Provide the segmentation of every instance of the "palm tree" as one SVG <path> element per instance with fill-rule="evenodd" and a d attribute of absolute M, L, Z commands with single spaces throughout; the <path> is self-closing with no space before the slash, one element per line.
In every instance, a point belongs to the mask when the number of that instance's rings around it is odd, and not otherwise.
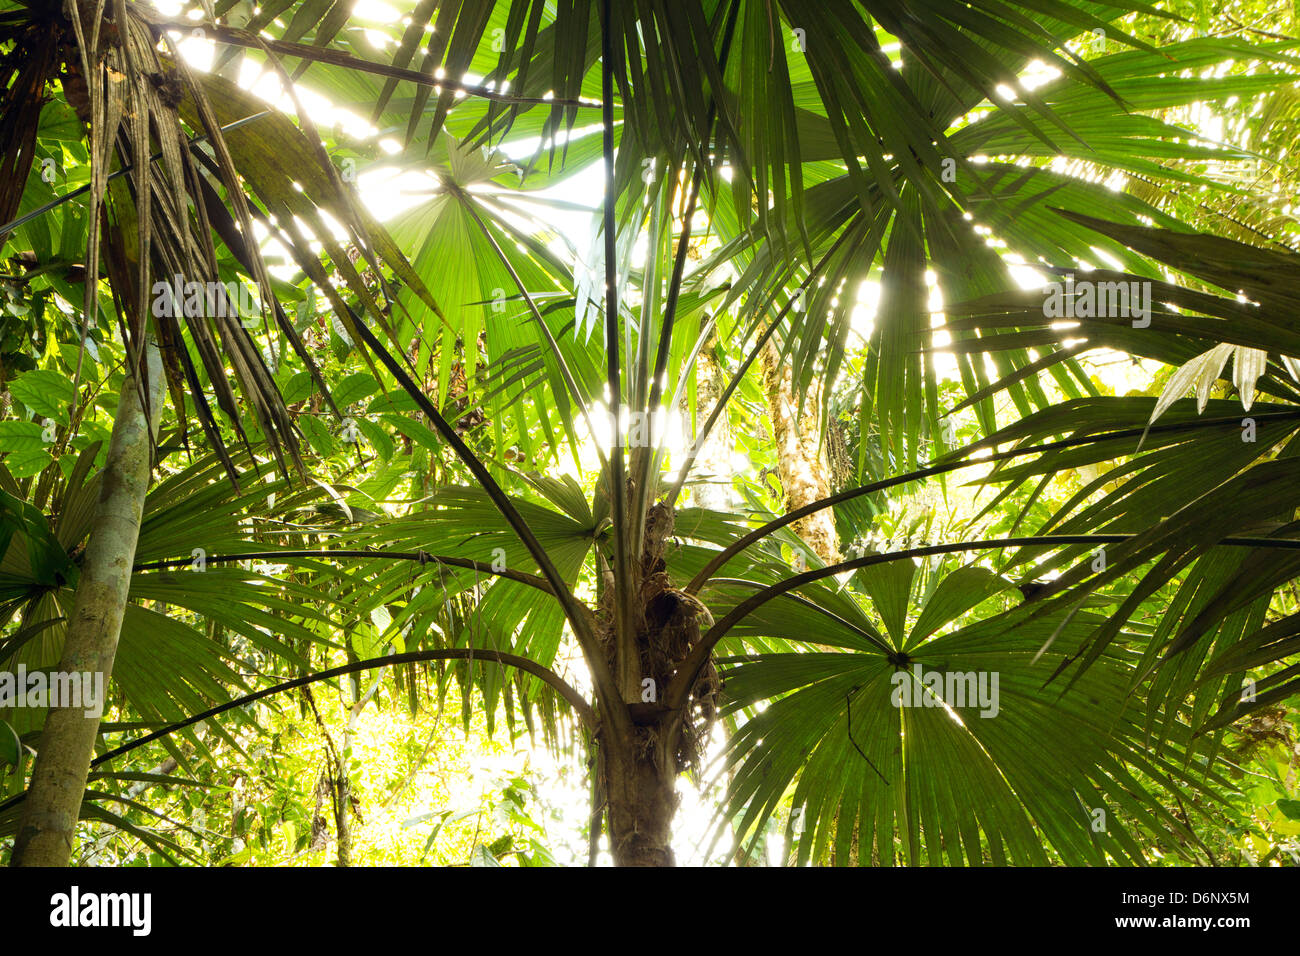
<path fill-rule="evenodd" d="M 214 320 L 185 308 L 159 308 L 156 277 L 174 275 L 205 289 L 224 290 L 213 239 L 215 233 L 256 282 L 265 319 L 276 323 L 311 370 L 315 365 L 276 300 L 262 255 L 252 242 L 253 218 L 231 150 L 241 147 L 221 129 L 210 92 L 168 41 L 150 7 L 118 1 L 110 5 L 38 2 L 17 5 L 5 13 L 5 38 L 23 52 L 7 61 L 4 145 L 13 183 L 25 183 L 36 157 L 34 145 L 48 86 L 55 83 L 87 129 L 91 170 L 81 340 L 99 316 L 98 281 L 103 238 L 108 237 L 104 263 L 128 360 L 94 521 L 60 660 L 62 671 L 112 673 L 149 478 L 151 449 L 161 406 L 164 368 L 177 409 L 191 393 L 203 431 L 235 472 L 197 376 L 201 366 L 221 408 L 244 436 L 224 360 L 282 467 L 299 455 L 290 417 L 232 299 L 226 297 Z M 70 708 L 55 708 L 43 730 L 39 761 L 15 851 L 17 861 L 48 865 L 66 862 L 99 722 Z M 263 201 L 262 215 L 300 215 L 317 225 L 326 207 L 341 216 L 348 235 L 367 251 L 381 233 L 350 203 L 334 168 L 286 117 L 267 117 L 303 151 L 302 172 L 311 191 L 295 195 L 291 176 L 269 166 L 253 189 Z M 352 286 L 364 311 L 386 324 L 354 269 Z M 9 188 L 0 217 L 10 224 L 25 193 Z M 186 122 L 203 130 L 213 156 L 195 150 Z M 221 105 L 228 109 L 241 101 L 231 93 Z M 344 321 L 355 328 L 353 313 L 342 307 Z M 124 175 L 109 184 L 114 162 Z M 233 213 L 221 199 L 216 189 L 225 188 Z M 330 250 L 343 263 L 348 259 L 336 246 Z M 254 147 L 265 150 L 270 139 L 260 138 Z M 306 242 L 291 243 L 301 254 Z M 401 258 L 390 245 L 386 256 Z"/>
<path fill-rule="evenodd" d="M 1294 576 L 1294 364 L 1295 256 L 1272 237 L 1253 246 L 1196 231 L 1169 211 L 1176 189 L 1219 189 L 1204 164 L 1247 154 L 1204 145 L 1161 114 L 1192 101 L 1264 95 L 1295 82 L 1287 40 L 1147 40 L 1168 27 L 1149 7 L 1046 0 L 1018 10 L 993 2 L 565 4 L 418 4 L 382 64 L 367 54 L 343 4 L 217 4 L 216 19 L 174 20 L 122 1 L 96 14 L 25 4 L 4 20 L 11 37 L 40 38 L 6 89 L 43 90 L 55 77 L 90 129 L 91 223 L 105 219 L 105 266 L 138 378 L 150 328 L 179 359 L 166 364 L 179 410 L 186 384 L 222 388 L 226 358 L 283 468 L 298 460 L 292 421 L 245 330 L 150 320 L 143 293 L 170 271 L 215 281 L 214 227 L 324 395 L 327 387 L 282 309 L 252 236 L 255 219 L 283 241 L 377 381 L 406 394 L 377 407 L 433 461 L 446 450 L 457 460 L 424 504 L 336 537 L 328 549 L 271 549 L 286 560 L 342 562 L 423 646 L 388 660 L 474 660 L 488 706 L 499 687 L 483 662 L 515 667 L 570 706 L 593 756 L 593 817 L 620 865 L 669 865 L 678 775 L 699 766 L 710 725 L 726 723 L 727 814 L 746 853 L 788 796 L 801 823 L 797 860 L 930 863 L 1144 862 L 1144 846 L 1195 856 L 1194 814 L 1208 815 L 1231 786 L 1212 761 L 1223 725 L 1295 690 L 1289 668 L 1269 673 L 1254 699 L 1237 699 L 1242 675 L 1292 654 L 1295 615 L 1267 621 L 1275 593 Z M 831 429 L 834 407 L 851 409 L 853 460 L 830 495 L 778 515 L 753 498 L 742 515 L 682 504 L 698 454 L 739 401 L 763 355 L 769 374 L 789 375 L 791 404 Z M 306 110 L 291 119 L 263 106 L 220 73 L 198 73 L 154 44 L 197 23 L 228 57 L 247 50 L 282 78 L 298 77 L 405 138 L 407 161 L 433 171 L 438 191 L 385 232 L 344 187 Z M 1088 342 L 1179 368 L 1167 400 L 1101 396 L 1038 292 L 1019 291 L 989 234 L 1047 272 L 1072 273 L 1102 252 L 1115 267 L 1088 275 L 1155 290 L 1148 322 L 1070 312 Z M 861 541 L 911 483 L 987 464 L 1014 514 L 992 534 L 887 550 L 812 547 L 798 524 L 831 513 L 841 542 Z M 64 773 L 89 767 L 95 728 L 64 758 L 54 717 L 43 731 L 16 862 L 64 861 L 83 786 L 59 785 Z M 603 187 L 593 249 L 563 249 L 541 234 L 561 204 L 535 194 L 577 168 Z M 705 345 L 730 373 L 681 448 L 656 423 L 694 396 Z M 1044 486 L 1071 468 L 1123 461 L 1046 516 L 1032 507 Z M 853 366 L 852 286 L 879 268 L 880 317 Z M 564 447 L 599 463 L 579 481 L 512 471 L 506 451 L 549 463 Z M 1250 441 L 1237 402 L 1205 399 L 1225 367 L 1223 343 L 1235 347 L 1235 384 L 1250 412 Z M 126 386 L 113 432 L 146 434 L 151 401 Z M 929 352 L 940 346 L 956 356 L 961 398 L 950 409 Z M 553 669 L 565 640 L 579 649 L 592 685 L 584 692 Z M 110 609 L 122 616 L 135 534 L 127 522 Z M 1183 74 L 1240 57 L 1268 69 L 1189 83 Z M 197 416 L 231 477 L 239 475 L 216 418 L 200 405 Z M 927 270 L 944 298 L 946 345 L 933 340 Z M 471 601 L 476 628 L 442 627 L 453 595 Z M 29 143 L 40 114 L 24 104 L 5 143 Z M 369 265 L 364 276 L 324 223 L 328 211 Z M 1099 173 L 1142 177 L 1147 195 L 1108 188 Z M 970 441 L 961 447 L 942 421 L 970 408 Z M 137 516 L 148 467 L 138 456 L 105 470 L 133 468 Z M 149 740 L 238 706 L 236 699 L 150 734 Z M 86 276 L 99 276 L 100 230 L 88 229 Z M 120 195 L 107 183 L 111 155 L 132 168 Z M 1018 78 L 1036 61 L 1059 74 L 1036 88 Z M 457 355 L 467 380 L 457 415 L 450 372 Z M 109 615 L 88 646 L 111 649 L 117 633 Z M 1061 572 L 1022 604 L 1020 583 Z M 290 684 L 375 667 L 365 659 Z M 540 144 L 531 158 L 502 151 L 531 136 Z M 1195 412 L 1176 400 L 1194 383 L 1202 398 Z M 192 129 L 213 147 L 190 160 Z M 265 550 L 231 540 L 230 559 Z M 161 147 L 165 174 L 142 161 Z M 98 308 L 88 280 L 84 314 Z"/>

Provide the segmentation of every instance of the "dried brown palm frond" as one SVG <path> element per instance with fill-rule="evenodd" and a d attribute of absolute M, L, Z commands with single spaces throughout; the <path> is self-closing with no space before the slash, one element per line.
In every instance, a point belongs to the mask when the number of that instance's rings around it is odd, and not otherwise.
<path fill-rule="evenodd" d="M 257 316 L 242 315 L 225 291 L 218 267 L 218 240 L 227 247 L 257 291 L 264 329 L 284 335 L 327 397 L 329 393 L 314 361 L 277 300 L 253 230 L 256 219 L 284 243 L 303 272 L 325 292 L 344 327 L 354 332 L 360 315 L 389 333 L 385 306 L 361 278 L 344 249 L 355 247 L 379 281 L 383 301 L 391 301 L 381 264 L 434 306 L 426 291 L 386 232 L 362 210 L 334 169 L 308 115 L 299 107 L 297 122 L 219 76 L 195 71 L 180 54 L 160 15 L 149 4 L 110 0 L 28 3 L 26 14 L 0 23 L 0 31 L 16 41 L 14 56 L 0 63 L 6 85 L 0 131 L 5 186 L 0 187 L 0 222 L 14 214 L 33 159 L 33 144 L 43 102 L 56 79 L 86 127 L 91 166 L 86 264 L 85 323 L 97 321 L 101 259 L 132 368 L 137 366 L 144 336 L 154 336 L 163 349 L 169 388 L 179 411 L 193 395 L 196 415 L 216 452 L 230 464 L 221 427 L 204 393 L 205 382 L 237 438 L 247 441 L 239 410 L 241 397 L 282 469 L 300 460 L 295 428 L 252 333 Z M 201 315 L 184 308 L 158 308 L 168 300 L 156 284 L 175 279 L 211 290 Z M 336 241 L 325 222 L 341 223 L 346 238 Z M 272 52 L 267 59 L 297 99 Z M 329 260 L 327 267 L 308 242 L 319 242 Z M 222 129 L 257 116 L 255 125 Z M 358 303 L 355 313 L 344 298 L 347 293 Z"/>

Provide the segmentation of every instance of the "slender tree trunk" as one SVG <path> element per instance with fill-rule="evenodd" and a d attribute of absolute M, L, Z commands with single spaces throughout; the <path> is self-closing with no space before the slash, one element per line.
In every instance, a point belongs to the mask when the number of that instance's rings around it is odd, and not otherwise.
<path fill-rule="evenodd" d="M 375 695 L 381 685 L 387 669 L 381 667 L 368 689 L 362 695 L 355 674 L 351 683 L 358 698 L 349 709 L 347 723 L 344 730 L 344 748 L 337 761 L 335 784 L 336 825 L 338 837 L 337 865 L 341 867 L 351 867 L 353 856 L 353 841 L 349 814 L 354 812 L 350 772 L 351 754 L 354 746 L 357 723 L 365 707 Z"/>
<path fill-rule="evenodd" d="M 349 868 L 352 864 L 352 852 L 353 842 L 348 814 L 351 807 L 351 794 L 350 779 L 346 767 L 341 765 L 339 769 L 339 776 L 334 780 L 336 825 L 338 836 L 336 866 Z"/>
<path fill-rule="evenodd" d="M 164 378 L 158 350 L 152 343 L 145 344 L 146 389 L 140 389 L 132 376 L 127 378 L 121 392 L 100 487 L 99 500 L 82 566 L 59 668 L 66 673 L 102 673 L 102 686 L 106 694 L 126 605 L 146 494 L 150 483 L 152 449 L 162 405 Z M 85 716 L 86 707 L 50 708 L 44 727 L 12 859 L 13 866 L 67 866 L 101 718 Z M 147 391 L 148 409 L 141 405 L 141 391 Z"/>
<path fill-rule="evenodd" d="M 804 399 L 802 416 L 796 407 L 791 371 L 788 365 L 782 366 L 776 349 L 769 342 L 761 356 L 762 373 L 778 458 L 778 469 L 785 497 L 784 508 L 788 512 L 830 495 L 829 469 L 819 448 L 816 410 L 820 406 L 819 391 L 815 384 L 810 387 Z M 793 529 L 826 564 L 839 562 L 838 538 L 831 509 L 824 509 L 793 523 Z"/>

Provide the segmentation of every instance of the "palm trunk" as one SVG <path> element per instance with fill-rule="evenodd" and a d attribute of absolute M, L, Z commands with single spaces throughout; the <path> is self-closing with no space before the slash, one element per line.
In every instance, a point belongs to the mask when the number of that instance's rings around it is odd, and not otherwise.
<path fill-rule="evenodd" d="M 698 680 L 685 714 L 671 713 L 662 698 L 676 669 L 700 639 L 700 620 L 709 620 L 703 603 L 673 587 L 663 554 L 673 538 L 674 514 L 662 501 L 649 508 L 637 568 L 639 587 L 633 598 L 631 646 L 636 657 L 624 666 L 633 676 L 632 690 L 623 698 L 632 722 L 625 733 L 616 729 L 622 722 L 604 718 L 597 770 L 605 803 L 613 858 L 618 866 L 672 866 L 675 862 L 671 846 L 672 822 L 678 805 L 677 778 L 685 769 L 698 766 L 702 738 L 716 711 L 717 675 L 711 668 Z M 611 671 L 617 666 L 616 611 L 611 587 L 603 590 L 597 616 L 599 637 L 609 656 Z"/>
<path fill-rule="evenodd" d="M 145 344 L 145 390 L 138 387 L 135 377 L 128 377 L 122 388 L 101 483 L 97 510 L 90 532 L 59 667 L 65 673 L 101 673 L 106 693 L 124 615 L 147 490 L 150 482 L 152 449 L 163 399 L 164 378 L 157 346 Z M 100 717 L 86 717 L 84 707 L 51 708 L 44 725 L 11 866 L 67 866 L 99 727 Z M 142 391 L 147 391 L 147 410 L 142 404 Z"/>
<path fill-rule="evenodd" d="M 790 367 L 781 365 L 776 349 L 769 343 L 761 354 L 762 375 L 778 458 L 778 470 L 785 496 L 784 507 L 786 513 L 830 496 L 829 470 L 819 449 L 816 410 L 820 404 L 817 386 L 811 386 L 804 398 L 803 414 L 796 408 Z M 827 564 L 839 562 L 838 538 L 831 509 L 823 509 L 793 523 L 792 529 Z"/>
<path fill-rule="evenodd" d="M 616 866 L 661 867 L 675 865 L 671 842 L 671 826 L 678 802 L 675 786 L 676 772 L 672 756 L 668 754 L 655 728 L 637 726 L 638 740 L 620 742 L 607 748 L 604 764 L 611 851 Z"/>

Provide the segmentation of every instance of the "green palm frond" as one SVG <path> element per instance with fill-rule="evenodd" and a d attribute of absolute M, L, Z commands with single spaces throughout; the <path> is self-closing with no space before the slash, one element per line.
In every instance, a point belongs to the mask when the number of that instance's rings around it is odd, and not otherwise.
<path fill-rule="evenodd" d="M 1186 826 L 1141 795 L 1145 793 L 1176 792 L 1204 812 L 1223 812 L 1217 795 L 1226 783 L 1186 769 L 1179 753 L 1188 745 L 1187 732 L 1177 735 L 1162 758 L 1147 753 L 1139 712 L 1126 695 L 1137 657 L 1132 652 L 1110 652 L 1065 696 L 1049 682 L 1057 657 L 1036 658 L 1043 643 L 1063 624 L 1059 617 L 1026 622 L 997 617 L 921 642 L 897 662 L 867 646 L 844 653 L 762 654 L 728 659 L 722 669 L 733 713 L 755 709 L 728 741 L 725 764 L 730 776 L 727 809 L 740 841 L 738 853 L 787 798 L 792 802 L 796 860 L 862 864 L 1015 865 L 1141 863 L 1143 842 L 1152 842 L 1172 853 L 1193 856 Z M 969 674 L 977 683 L 962 683 L 963 695 L 983 681 L 988 697 L 945 708 L 916 679 Z M 1076 615 L 1062 633 L 1076 638 L 1102 622 L 1092 615 Z"/>

